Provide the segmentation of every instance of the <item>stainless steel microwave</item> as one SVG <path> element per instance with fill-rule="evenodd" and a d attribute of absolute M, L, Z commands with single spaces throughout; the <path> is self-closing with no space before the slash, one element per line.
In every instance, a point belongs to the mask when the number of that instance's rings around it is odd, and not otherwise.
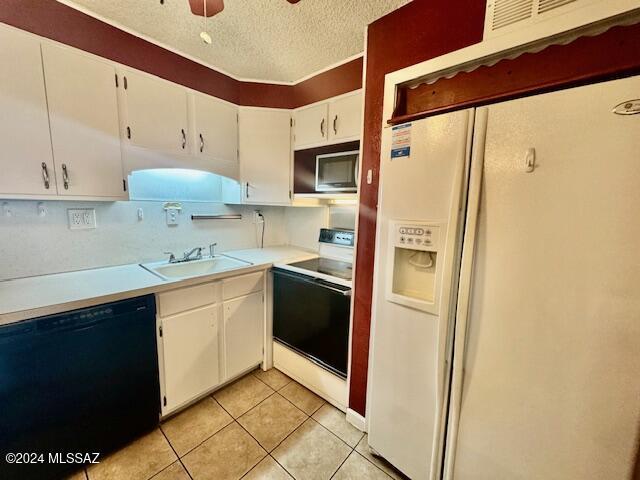
<path fill-rule="evenodd" d="M 359 151 L 351 151 L 318 155 L 316 158 L 316 165 L 315 188 L 317 192 L 353 192 L 357 191 L 358 184 L 358 173 Z"/>

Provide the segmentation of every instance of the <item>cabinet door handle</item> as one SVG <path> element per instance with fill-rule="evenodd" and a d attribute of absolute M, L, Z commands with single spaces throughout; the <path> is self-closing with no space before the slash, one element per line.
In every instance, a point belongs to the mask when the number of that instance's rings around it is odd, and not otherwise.
<path fill-rule="evenodd" d="M 324 137 L 325 135 L 325 119 L 323 118 L 320 125 L 321 136 Z"/>
<path fill-rule="evenodd" d="M 334 134 L 338 135 L 337 134 L 337 125 L 338 115 L 336 115 L 333 120 L 333 128 Z"/>
<path fill-rule="evenodd" d="M 181 143 L 182 149 L 185 149 L 186 145 L 186 133 L 184 129 L 181 129 L 182 141 L 182 145 Z"/>
<path fill-rule="evenodd" d="M 45 188 L 48 189 L 50 188 L 50 183 L 47 165 L 46 164 L 45 162 L 42 162 L 41 166 L 42 172 L 42 176 Z"/>
<path fill-rule="evenodd" d="M 204 149 L 204 139 L 202 134 L 199 134 L 200 142 L 200 152 L 202 153 Z"/>
<path fill-rule="evenodd" d="M 245 192 L 247 200 L 249 197 L 249 189 L 250 185 L 249 182 L 246 182 L 246 190 Z"/>
<path fill-rule="evenodd" d="M 69 189 L 69 179 L 68 170 L 66 164 L 63 163 L 62 166 L 63 179 L 64 189 L 67 190 Z"/>

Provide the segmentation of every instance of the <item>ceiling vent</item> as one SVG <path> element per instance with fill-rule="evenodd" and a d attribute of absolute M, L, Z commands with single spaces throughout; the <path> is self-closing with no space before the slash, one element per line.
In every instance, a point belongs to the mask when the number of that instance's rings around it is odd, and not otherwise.
<path fill-rule="evenodd" d="M 485 39 L 512 32 L 522 27 L 529 26 L 555 16 L 563 15 L 587 4 L 602 2 L 607 0 L 487 0 L 487 11 L 484 35 Z"/>

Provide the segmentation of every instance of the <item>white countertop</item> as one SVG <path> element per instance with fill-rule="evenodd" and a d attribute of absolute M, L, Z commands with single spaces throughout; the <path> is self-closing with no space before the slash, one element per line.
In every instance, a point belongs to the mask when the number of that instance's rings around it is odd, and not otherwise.
<path fill-rule="evenodd" d="M 230 251 L 223 254 L 225 255 L 257 265 L 258 264 L 290 263 L 309 259 L 317 257 L 317 253 L 298 248 L 277 246 L 279 247 L 266 247 L 262 249 L 251 249 Z"/>
<path fill-rule="evenodd" d="M 0 282 L 0 325 L 95 305 L 205 282 L 217 279 L 269 268 L 275 263 L 287 263 L 316 257 L 317 254 L 296 247 L 280 246 L 261 249 L 252 249 L 224 252 L 224 254 L 253 264 L 210 275 L 172 281 L 166 281 L 135 264 L 39 276 Z"/>

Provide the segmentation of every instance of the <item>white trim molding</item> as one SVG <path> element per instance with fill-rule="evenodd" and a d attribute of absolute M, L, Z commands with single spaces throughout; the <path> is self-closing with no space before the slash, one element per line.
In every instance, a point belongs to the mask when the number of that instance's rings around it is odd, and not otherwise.
<path fill-rule="evenodd" d="M 367 432 L 366 425 L 366 421 L 365 417 L 364 417 L 354 410 L 347 408 L 346 413 L 346 420 L 352 425 L 359 430 L 363 432 Z"/>

